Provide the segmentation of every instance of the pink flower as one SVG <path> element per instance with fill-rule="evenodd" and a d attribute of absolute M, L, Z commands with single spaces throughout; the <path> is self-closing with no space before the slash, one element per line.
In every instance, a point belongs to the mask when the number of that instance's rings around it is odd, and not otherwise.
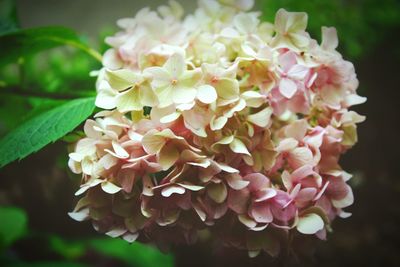
<path fill-rule="evenodd" d="M 274 24 L 261 21 L 259 12 L 247 12 L 255 2 L 251 0 L 200 0 L 198 10 L 183 19 L 183 8 L 174 0 L 154 11 L 144 8 L 133 18 L 120 19 L 117 23 L 122 30 L 105 41 L 112 47 L 104 53 L 102 70 L 98 71 L 96 106 L 105 109 L 86 122 L 84 128 L 85 136 L 72 146 L 68 164 L 72 172 L 82 175 L 82 183 L 75 195 L 83 195 L 70 216 L 78 221 L 91 220 L 97 231 L 132 242 L 136 240 L 155 242 L 164 247 L 176 243 L 195 243 L 199 230 L 208 229 L 226 245 L 248 250 L 250 256 L 256 256 L 261 250 L 277 257 L 281 245 L 278 237 L 297 231 L 297 235 L 314 235 L 325 240 L 330 222 L 337 216 L 344 218 L 350 215 L 343 210 L 354 202 L 351 187 L 346 183 L 350 177 L 339 165 L 341 155 L 357 143 L 357 124 L 366 119 L 348 108 L 366 101 L 356 93 L 358 83 L 353 64 L 343 59 L 336 49 L 339 44 L 335 28 L 322 28 L 322 43 L 318 44 L 306 31 L 308 17 L 306 13 L 278 10 Z"/>

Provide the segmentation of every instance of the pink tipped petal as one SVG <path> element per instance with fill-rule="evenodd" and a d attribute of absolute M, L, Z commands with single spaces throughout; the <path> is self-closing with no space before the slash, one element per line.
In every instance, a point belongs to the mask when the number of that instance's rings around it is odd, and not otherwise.
<path fill-rule="evenodd" d="M 305 67 L 307 66 L 299 65 L 298 64 L 289 69 L 291 70 L 287 73 L 288 77 L 289 77 L 296 80 L 303 80 L 307 75 L 309 71 L 309 68 Z"/>
<path fill-rule="evenodd" d="M 260 173 L 251 173 L 242 178 L 250 182 L 249 187 L 248 185 L 249 190 L 254 191 L 260 190 L 262 189 L 270 186 L 270 180 L 264 175 Z"/>
<path fill-rule="evenodd" d="M 316 173 L 313 171 L 313 167 L 310 165 L 305 165 L 295 170 L 292 174 L 293 179 L 297 181 L 307 177 L 311 175 L 313 175 Z"/>
<path fill-rule="evenodd" d="M 332 203 L 334 207 L 339 208 L 344 208 L 349 206 L 353 204 L 354 200 L 354 198 L 352 190 L 350 187 L 351 186 L 346 185 L 348 191 L 345 197 L 341 199 L 338 200 L 332 199 Z"/>
<path fill-rule="evenodd" d="M 266 188 L 266 189 L 261 190 L 256 193 L 256 197 L 254 201 L 257 202 L 261 202 L 272 198 L 276 196 L 277 193 L 275 189 L 270 188 Z"/>
<path fill-rule="evenodd" d="M 250 209 L 250 214 L 254 219 L 256 222 L 261 223 L 269 223 L 273 221 L 273 216 L 269 207 L 270 206 L 263 203 L 256 203 L 258 204 L 253 204 L 251 208 Z"/>
<path fill-rule="evenodd" d="M 244 188 L 249 185 L 249 181 L 243 180 L 241 176 L 237 174 L 234 174 L 226 176 L 226 179 L 228 184 L 232 189 L 239 190 Z"/>

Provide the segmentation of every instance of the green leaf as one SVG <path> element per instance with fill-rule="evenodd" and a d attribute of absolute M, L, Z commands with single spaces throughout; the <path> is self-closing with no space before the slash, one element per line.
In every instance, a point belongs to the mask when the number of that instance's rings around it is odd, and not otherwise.
<path fill-rule="evenodd" d="M 171 254 L 164 254 L 154 248 L 150 246 L 141 244 L 137 242 L 131 244 L 121 239 L 114 239 L 108 238 L 106 239 L 96 239 L 90 241 L 90 246 L 95 250 L 103 254 L 120 260 L 125 262 L 130 265 L 138 267 L 157 267 L 161 266 L 166 267 L 170 267 L 174 266 L 174 260 Z"/>
<path fill-rule="evenodd" d="M 1 167 L 17 159 L 21 159 L 42 148 L 48 144 L 57 140 L 70 132 L 89 116 L 91 115 L 94 109 L 94 98 L 82 98 L 80 99 L 72 100 L 60 106 L 45 112 L 25 122 L 5 136 L 0 142 L 0 167 Z"/>
<path fill-rule="evenodd" d="M 27 216 L 23 210 L 15 207 L 0 207 L 0 248 L 5 248 L 10 245 L 15 241 L 22 237 L 27 231 Z"/>
<path fill-rule="evenodd" d="M 66 259 L 69 260 L 75 260 L 84 255 L 86 251 L 86 247 L 84 243 L 85 242 L 79 241 L 73 241 L 65 240 L 57 236 L 51 236 L 49 239 L 51 249 L 61 255 Z"/>
<path fill-rule="evenodd" d="M 96 51 L 90 48 L 80 40 L 79 36 L 71 29 L 63 27 L 42 27 L 38 28 L 25 29 L 13 32 L 0 36 L 0 65 L 4 65 L 9 63 L 16 62 L 19 58 L 28 56 L 41 51 L 64 45 L 68 45 L 82 50 L 89 54 L 100 61 L 101 61 L 101 55 Z"/>

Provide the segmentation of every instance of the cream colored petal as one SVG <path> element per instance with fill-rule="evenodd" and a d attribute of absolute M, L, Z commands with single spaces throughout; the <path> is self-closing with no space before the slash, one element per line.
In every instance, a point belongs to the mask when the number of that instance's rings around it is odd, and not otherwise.
<path fill-rule="evenodd" d="M 271 116 L 273 112 L 272 108 L 270 107 L 268 107 L 260 111 L 259 112 L 248 116 L 247 119 L 250 122 L 260 127 L 265 127 L 269 124 Z"/>
<path fill-rule="evenodd" d="M 173 101 L 174 91 L 173 93 L 174 88 L 170 85 L 169 85 L 165 87 L 156 88 L 155 91 L 159 101 L 159 108 L 164 108 L 169 106 L 173 104 L 174 103 Z"/>
<path fill-rule="evenodd" d="M 233 152 L 237 153 L 244 154 L 251 156 L 251 155 L 247 149 L 247 148 L 243 142 L 239 139 L 238 138 L 234 138 L 234 139 L 229 145 L 229 146 Z"/>
<path fill-rule="evenodd" d="M 139 74 L 132 71 L 128 69 L 121 69 L 119 70 L 112 71 L 110 70 L 106 70 L 106 78 L 112 88 L 121 91 L 133 86 L 135 83 L 139 83 L 143 81 L 143 77 Z"/>
<path fill-rule="evenodd" d="M 202 103 L 209 104 L 217 100 L 217 96 L 218 98 L 215 88 L 209 85 L 202 85 L 198 87 L 197 93 L 197 97 Z"/>
<path fill-rule="evenodd" d="M 308 17 L 307 13 L 303 12 L 288 12 L 288 23 L 290 27 L 289 30 L 291 32 L 298 32 L 305 31 L 307 27 Z"/>
<path fill-rule="evenodd" d="M 170 123 L 178 119 L 181 115 L 181 113 L 179 112 L 174 112 L 161 118 L 160 121 L 162 123 Z"/>
<path fill-rule="evenodd" d="M 324 222 L 320 216 L 314 213 L 311 213 L 304 216 L 305 217 L 300 217 L 296 227 L 299 232 L 303 234 L 314 234 L 323 229 L 324 227 Z"/>
<path fill-rule="evenodd" d="M 293 33 L 289 35 L 291 42 L 297 47 L 301 48 L 306 47 L 309 45 L 310 41 L 310 39 L 306 34 L 302 33 Z"/>
<path fill-rule="evenodd" d="M 195 99 L 197 92 L 198 91 L 194 88 L 178 86 L 177 86 L 173 88 L 173 90 L 172 95 L 174 103 L 178 104 L 187 103 L 191 103 Z"/>
<path fill-rule="evenodd" d="M 159 154 L 158 161 L 161 166 L 163 170 L 167 170 L 174 165 L 179 158 L 179 152 L 173 144 L 169 145 L 166 145 L 160 150 Z"/>
<path fill-rule="evenodd" d="M 259 93 L 255 91 L 247 91 L 243 93 L 242 93 L 241 97 L 246 101 L 246 106 L 251 107 L 257 108 L 261 106 L 262 104 L 266 102 L 265 96 L 264 96 Z"/>
<path fill-rule="evenodd" d="M 287 11 L 284 9 L 279 9 L 276 14 L 275 19 L 275 29 L 279 34 L 283 34 L 289 30 L 289 26 L 291 25 L 288 25 L 289 21 L 288 20 L 289 15 Z"/>
<path fill-rule="evenodd" d="M 235 16 L 233 23 L 236 28 L 240 33 L 244 34 L 248 34 L 255 33 L 257 27 L 259 23 L 259 21 L 254 13 L 239 13 L 239 14 Z"/>
<path fill-rule="evenodd" d="M 224 137 L 213 145 L 213 146 L 215 145 L 219 145 L 219 144 L 223 145 L 227 145 L 233 142 L 234 140 L 234 136 L 232 135 L 230 136 L 228 136 Z"/>
<path fill-rule="evenodd" d="M 336 49 L 337 48 L 339 43 L 338 41 L 338 37 L 337 33 L 336 28 L 332 27 L 324 27 L 323 25 L 322 30 L 322 39 L 321 48 L 328 51 L 332 51 Z"/>
<path fill-rule="evenodd" d="M 143 109 L 143 105 L 141 103 L 140 99 L 139 92 L 136 87 L 119 94 L 118 95 L 115 100 L 117 108 L 121 113 L 132 111 L 139 111 Z"/>
<path fill-rule="evenodd" d="M 167 61 L 164 66 L 165 68 L 174 79 L 178 79 L 184 72 L 186 69 L 186 65 L 184 56 L 180 53 L 174 53 Z"/>
<path fill-rule="evenodd" d="M 124 63 L 123 62 L 120 58 L 116 49 L 110 48 L 112 49 L 108 49 L 104 54 L 102 60 L 103 66 L 104 66 L 109 69 L 111 69 L 113 70 L 122 68 Z"/>
<path fill-rule="evenodd" d="M 276 151 L 280 152 L 284 151 L 288 151 L 293 149 L 297 147 L 298 143 L 299 142 L 295 139 L 291 138 L 287 138 L 287 139 L 282 140 L 276 148 Z"/>
<path fill-rule="evenodd" d="M 139 93 L 140 103 L 144 106 L 152 107 L 157 105 L 158 104 L 158 100 L 157 96 L 152 89 L 148 86 L 142 85 L 139 89 Z"/>
<path fill-rule="evenodd" d="M 166 142 L 165 138 L 162 136 L 155 135 L 155 133 L 153 132 L 149 132 L 145 134 L 142 139 L 142 144 L 145 151 L 149 154 L 157 154 L 165 144 Z"/>
<path fill-rule="evenodd" d="M 224 99 L 237 99 L 239 95 L 239 84 L 237 80 L 236 79 L 222 78 L 218 81 L 218 82 L 215 88 L 217 92 L 218 96 Z"/>
<path fill-rule="evenodd" d="M 177 185 L 171 185 L 162 189 L 161 194 L 161 195 L 165 197 L 169 197 L 173 194 L 179 194 L 181 195 L 185 193 L 185 188 L 182 187 Z"/>
<path fill-rule="evenodd" d="M 298 147 L 296 148 L 290 152 L 289 162 L 295 167 L 293 168 L 298 168 L 304 165 L 308 165 L 308 164 L 312 165 L 313 163 L 313 155 L 309 148 L 303 147 Z"/>
<path fill-rule="evenodd" d="M 106 182 L 101 183 L 101 187 L 103 191 L 109 194 L 114 194 L 120 191 L 121 189 L 122 191 L 122 188 L 110 182 L 106 181 Z"/>
<path fill-rule="evenodd" d="M 158 67 L 152 67 L 144 70 L 144 75 L 149 76 L 152 78 L 151 85 L 154 89 L 157 88 L 166 87 L 170 85 L 172 80 L 172 78 L 170 74 L 164 68 Z"/>
<path fill-rule="evenodd" d="M 68 215 L 73 219 L 80 222 L 86 220 L 90 218 L 89 213 L 89 208 L 86 208 L 79 211 L 73 212 L 69 212 Z"/>
<path fill-rule="evenodd" d="M 213 116 L 210 122 L 210 126 L 211 130 L 215 131 L 218 130 L 222 129 L 224 127 L 228 120 L 229 119 L 224 116 L 220 116 L 220 117 Z"/>
<path fill-rule="evenodd" d="M 227 189 L 225 184 L 221 182 L 222 183 L 214 183 L 207 186 L 207 193 L 209 197 L 217 203 L 222 203 L 226 200 L 227 196 Z"/>
<path fill-rule="evenodd" d="M 112 109 L 116 107 L 115 98 L 117 94 L 117 92 L 110 87 L 107 81 L 102 81 L 99 86 L 95 104 L 97 107 L 105 109 Z"/>
<path fill-rule="evenodd" d="M 354 198 L 352 190 L 350 186 L 346 185 L 348 193 L 346 195 L 343 199 L 337 200 L 332 199 L 332 203 L 334 207 L 339 208 L 344 208 L 349 206 L 353 204 L 354 200 Z"/>
<path fill-rule="evenodd" d="M 249 216 L 245 214 L 240 214 L 242 215 L 238 215 L 238 218 L 240 222 L 246 226 L 251 229 L 252 228 L 253 228 L 257 226 L 257 222 L 256 222 L 251 218 Z"/>

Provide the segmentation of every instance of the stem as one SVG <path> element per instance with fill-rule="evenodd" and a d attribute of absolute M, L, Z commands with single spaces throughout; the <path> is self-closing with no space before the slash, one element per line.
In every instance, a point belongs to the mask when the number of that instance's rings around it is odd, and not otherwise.
<path fill-rule="evenodd" d="M 100 62 L 102 62 L 102 56 L 100 53 L 93 49 L 75 41 L 65 40 L 61 38 L 53 37 L 48 39 L 57 42 L 66 44 L 81 50 L 85 52 Z"/>
<path fill-rule="evenodd" d="M 0 93 L 11 94 L 22 96 L 31 97 L 47 98 L 51 99 L 64 100 L 74 99 L 83 97 L 94 96 L 90 94 L 77 94 L 57 93 L 43 92 L 22 90 L 21 88 L 17 87 L 6 87 L 8 88 L 4 88 L 0 89 Z"/>

